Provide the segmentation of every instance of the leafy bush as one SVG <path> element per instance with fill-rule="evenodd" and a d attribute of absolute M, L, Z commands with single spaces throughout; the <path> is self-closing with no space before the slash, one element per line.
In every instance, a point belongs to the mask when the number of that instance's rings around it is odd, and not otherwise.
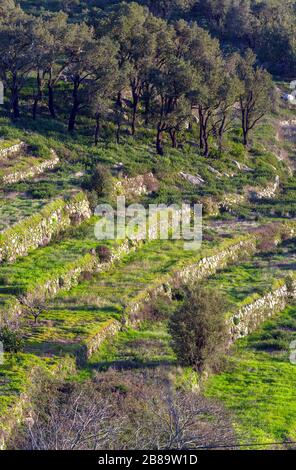
<path fill-rule="evenodd" d="M 30 189 L 29 193 L 33 199 L 49 199 L 57 195 L 58 191 L 55 185 L 47 182 L 43 182 L 38 184 L 34 187 L 33 185 L 32 189 Z"/>
<path fill-rule="evenodd" d="M 99 197 L 108 197 L 111 193 L 113 188 L 112 177 L 111 173 L 105 166 L 98 164 L 92 174 L 89 180 L 86 184 L 89 190 L 95 191 Z"/>
<path fill-rule="evenodd" d="M 5 326 L 1 328 L 0 333 L 0 340 L 3 344 L 4 350 L 5 352 L 16 353 L 22 351 L 24 346 L 24 341 L 20 332 L 16 330 L 13 330 L 6 326 Z"/>
<path fill-rule="evenodd" d="M 222 296 L 219 291 L 213 291 L 201 286 L 188 291 L 186 299 L 180 308 L 173 315 L 169 323 L 169 329 L 172 336 L 172 346 L 181 364 L 187 366 L 191 366 L 200 372 L 204 371 L 207 368 L 216 369 L 219 365 L 221 354 L 226 348 L 228 339 L 225 319 L 223 313 L 226 309 L 226 304 Z"/>

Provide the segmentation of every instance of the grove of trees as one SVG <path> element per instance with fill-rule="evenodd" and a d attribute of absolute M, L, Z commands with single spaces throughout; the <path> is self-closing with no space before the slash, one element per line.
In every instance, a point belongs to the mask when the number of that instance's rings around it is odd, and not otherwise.
<path fill-rule="evenodd" d="M 196 10 L 196 2 L 185 0 L 146 2 L 147 6 L 132 2 L 120 2 L 87 21 L 76 21 L 63 11 L 56 12 L 44 11 L 38 16 L 27 13 L 13 4 L 13 0 L 0 0 L 0 73 L 10 99 L 10 111 L 13 119 L 18 119 L 21 115 L 20 97 L 30 104 L 33 120 L 40 114 L 40 103 L 46 98 L 49 116 L 53 119 L 57 118 L 56 89 L 62 82 L 67 104 L 61 118 L 67 117 L 69 132 L 74 132 L 79 114 L 87 114 L 93 121 L 95 146 L 99 143 L 102 120 L 112 121 L 116 130 L 116 139 L 119 144 L 123 123 L 128 123 L 131 135 L 135 135 L 138 125 L 147 126 L 155 131 L 156 152 L 160 155 L 164 155 L 163 136 L 169 137 L 172 147 L 177 147 L 180 133 L 189 128 L 196 129 L 196 141 L 202 154 L 208 156 L 210 152 L 211 142 L 215 140 L 220 150 L 223 146 L 224 135 L 232 128 L 234 119 L 240 118 L 243 143 L 248 146 L 250 132 L 271 108 L 273 101 L 273 84 L 270 74 L 257 63 L 255 54 L 248 48 L 243 53 L 223 51 L 218 39 L 194 22 L 181 19 L 167 21 L 177 10 L 180 14 Z M 214 28 L 216 16 L 210 14 L 214 2 L 206 1 L 202 9 Z M 33 93 L 29 96 L 23 95 L 29 79 L 34 80 Z M 219 19 L 227 17 L 229 10 L 227 1 L 218 3 L 220 7 L 225 3 L 225 14 L 219 13 Z M 219 22 L 215 28 L 222 28 Z"/>

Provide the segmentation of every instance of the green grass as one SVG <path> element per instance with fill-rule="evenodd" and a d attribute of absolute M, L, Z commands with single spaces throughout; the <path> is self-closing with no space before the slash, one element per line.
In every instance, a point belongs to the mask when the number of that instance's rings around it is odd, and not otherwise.
<path fill-rule="evenodd" d="M 210 378 L 206 386 L 206 395 L 223 401 L 227 407 L 231 409 L 234 414 L 237 430 L 243 442 L 268 443 L 285 441 L 290 439 L 296 441 L 296 404 L 295 397 L 296 381 L 295 366 L 289 362 L 289 344 L 296 339 L 296 306 L 291 306 L 278 316 L 265 324 L 258 332 L 240 341 L 233 347 L 227 370 Z"/>
<path fill-rule="evenodd" d="M 256 202 L 254 209 L 261 214 L 265 216 L 274 217 L 278 217 L 295 218 L 296 214 L 296 180 L 295 176 L 289 178 L 287 182 L 282 185 L 280 194 L 276 197 L 268 200 L 264 199 Z"/>
<path fill-rule="evenodd" d="M 11 147 L 20 143 L 20 140 L 18 139 L 11 139 L 7 140 L 0 139 L 0 150 L 9 149 Z M 1 155 L 0 158 L 1 160 Z"/>
<path fill-rule="evenodd" d="M 146 244 L 135 252 L 127 255 L 108 272 L 94 274 L 90 280 L 82 281 L 68 292 L 63 292 L 49 303 L 49 310 L 40 316 L 40 324 L 34 326 L 30 323 L 26 330 L 28 337 L 28 350 L 36 352 L 40 351 L 52 354 L 69 352 L 78 348 L 98 333 L 110 319 L 120 320 L 127 306 L 131 304 L 141 293 L 153 286 L 153 284 L 172 272 L 180 261 L 184 263 L 192 260 L 196 257 L 202 257 L 203 249 L 197 256 L 196 252 L 184 251 L 182 241 L 154 241 Z"/>
<path fill-rule="evenodd" d="M 24 197 L 19 196 L 9 199 L 0 196 L 0 232 L 5 230 L 11 226 L 19 222 L 23 219 L 30 216 L 39 211 L 43 207 L 47 200 L 36 200 Z"/>
<path fill-rule="evenodd" d="M 76 227 L 68 237 L 60 242 L 52 243 L 45 247 L 34 250 L 26 257 L 13 264 L 0 265 L 0 294 L 23 294 L 33 290 L 47 281 L 65 272 L 69 269 L 69 265 L 87 254 L 93 248 L 97 247 L 99 243 L 96 239 L 94 233 L 94 225 L 96 219 L 92 219 L 83 223 L 80 227 Z"/>
<path fill-rule="evenodd" d="M 245 262 L 241 262 L 217 273 L 208 280 L 208 285 L 215 289 L 220 289 L 224 294 L 229 304 L 229 310 L 233 311 L 238 309 L 238 305 L 245 304 L 254 299 L 255 295 L 259 297 L 264 295 L 270 291 L 276 285 L 277 281 L 286 277 L 295 270 L 295 261 L 296 257 L 295 246 L 295 240 L 281 244 L 274 252 L 268 253 L 260 253 L 254 256 L 251 261 Z"/>
<path fill-rule="evenodd" d="M 4 353 L 4 363 L 0 365 L 0 407 L 1 427 L 5 428 L 6 424 L 6 420 L 2 418 L 7 414 L 6 418 L 10 419 L 9 413 L 11 413 L 12 407 L 17 404 L 20 398 L 21 394 L 26 393 L 31 385 L 33 371 L 37 368 L 48 369 L 54 369 L 59 367 L 59 362 L 54 358 L 39 358 L 33 355 L 21 353 L 14 354 L 8 353 Z"/>
<path fill-rule="evenodd" d="M 131 176 L 153 171 L 160 182 L 160 190 L 151 198 L 142 198 L 147 202 L 177 203 L 185 199 L 192 201 L 199 201 L 202 196 L 223 197 L 224 193 L 243 193 L 246 186 L 264 186 L 278 175 L 286 179 L 285 165 L 277 159 L 273 153 L 256 142 L 250 152 L 246 152 L 237 131 L 231 132 L 225 142 L 225 152 L 221 155 L 217 155 L 215 148 L 209 158 L 204 158 L 191 143 L 198 129 L 194 129 L 192 135 L 188 134 L 188 140 L 184 140 L 182 149 L 172 149 L 167 141 L 165 157 L 157 156 L 154 148 L 155 132 L 149 129 L 139 128 L 134 139 L 124 134 L 120 145 L 115 144 L 115 131 L 111 122 L 104 126 L 103 133 L 104 140 L 95 148 L 92 143 L 93 129 L 93 122 L 85 116 L 79 119 L 78 132 L 73 135 L 67 133 L 64 121 L 54 121 L 44 118 L 38 118 L 35 122 L 29 117 L 20 120 L 17 127 L 12 126 L 10 121 L 4 118 L 0 118 L 0 132 L 9 137 L 14 136 L 28 141 L 28 131 L 33 133 L 29 138 L 35 142 L 35 146 L 42 155 L 45 147 L 55 149 L 61 159 L 60 172 L 60 177 L 56 179 L 56 174 L 48 172 L 44 181 L 69 187 L 82 183 L 73 179 L 73 173 L 83 170 L 89 172 L 98 163 L 103 164 L 110 168 L 119 162 L 123 163 L 126 173 Z M 207 182 L 203 185 L 198 187 L 189 184 L 179 175 L 180 171 L 194 175 L 198 173 Z M 245 164 L 255 171 L 251 172 L 239 171 L 234 160 Z M 210 166 L 221 173 L 220 178 L 210 170 Z M 13 185 L 13 190 L 19 190 L 24 186 Z M 265 124 L 271 133 L 269 124 Z M 73 169 L 72 175 L 68 168 Z"/>
<path fill-rule="evenodd" d="M 114 337 L 112 341 L 106 341 L 101 347 L 99 351 L 90 358 L 88 365 L 91 368 L 104 370 L 110 367 L 129 368 L 138 367 L 136 368 L 155 367 L 162 365 L 173 365 L 176 359 L 170 345 L 170 337 L 167 330 L 166 322 L 148 322 L 143 323 L 138 330 L 129 328 L 125 331 L 119 333 Z"/>

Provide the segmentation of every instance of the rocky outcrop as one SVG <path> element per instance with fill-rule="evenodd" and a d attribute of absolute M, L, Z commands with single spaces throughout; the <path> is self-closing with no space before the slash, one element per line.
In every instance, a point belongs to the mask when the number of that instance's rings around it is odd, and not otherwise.
<path fill-rule="evenodd" d="M 193 175 L 182 172 L 180 172 L 179 175 L 185 180 L 191 184 L 195 186 L 200 186 L 204 184 L 205 184 L 205 180 L 199 175 Z"/>
<path fill-rule="evenodd" d="M 156 192 L 159 188 L 159 182 L 151 172 L 143 175 L 139 175 L 135 177 L 127 177 L 120 180 L 115 183 L 115 189 L 116 193 L 122 195 L 130 197 L 135 196 L 139 196 Z"/>
<path fill-rule="evenodd" d="M 254 188 L 249 190 L 249 197 L 252 199 L 258 200 L 265 199 L 270 199 L 274 197 L 278 191 L 280 187 L 280 180 L 279 176 L 277 176 L 275 182 L 269 184 L 267 187 L 263 188 Z"/>

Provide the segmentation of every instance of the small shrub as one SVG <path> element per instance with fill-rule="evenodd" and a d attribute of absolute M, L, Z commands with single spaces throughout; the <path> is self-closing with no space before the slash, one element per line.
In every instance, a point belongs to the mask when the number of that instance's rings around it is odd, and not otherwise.
<path fill-rule="evenodd" d="M 99 245 L 96 249 L 96 253 L 98 256 L 101 263 L 109 263 L 112 259 L 112 253 L 109 247 L 108 247 L 104 245 Z"/>
<path fill-rule="evenodd" d="M 89 183 L 89 190 L 95 191 L 99 197 L 107 197 L 111 194 L 113 187 L 112 176 L 109 170 L 105 166 L 101 165 L 97 165 L 90 178 Z"/>
<path fill-rule="evenodd" d="M 88 282 L 92 280 L 93 276 L 94 275 L 90 272 L 88 271 L 84 271 L 80 273 L 79 281 L 80 283 L 85 281 Z"/>
<path fill-rule="evenodd" d="M 255 229 L 255 232 L 258 240 L 257 244 L 259 251 L 265 252 L 272 251 L 281 237 L 281 225 L 278 223 L 274 223 L 265 225 Z"/>
<path fill-rule="evenodd" d="M 34 199 L 49 199 L 57 195 L 58 191 L 55 185 L 51 183 L 45 182 L 41 182 L 32 187 L 29 191 L 29 195 Z"/>
<path fill-rule="evenodd" d="M 0 340 L 3 344 L 4 350 L 6 352 L 13 353 L 17 353 L 22 351 L 24 347 L 24 341 L 22 337 L 22 334 L 17 330 L 13 330 L 6 326 L 5 326 L 1 328 L 0 333 Z"/>

